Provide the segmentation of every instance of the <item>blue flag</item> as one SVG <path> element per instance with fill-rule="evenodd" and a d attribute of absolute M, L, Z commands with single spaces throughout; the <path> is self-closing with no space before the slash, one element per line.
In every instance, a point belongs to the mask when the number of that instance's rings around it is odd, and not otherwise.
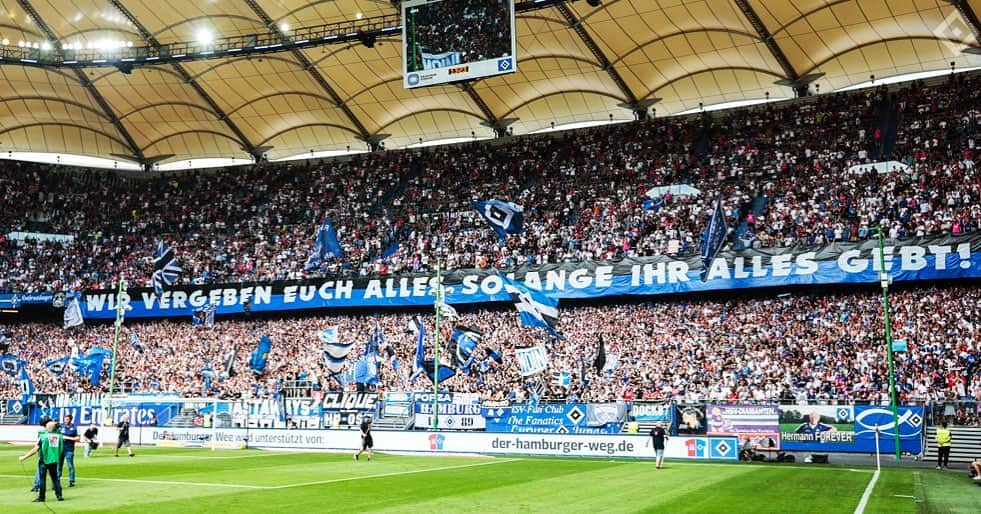
<path fill-rule="evenodd" d="M 417 339 L 416 350 L 412 378 L 413 380 L 419 374 L 423 372 L 423 363 L 425 354 L 424 345 L 424 341 L 425 333 L 424 326 L 421 320 L 418 316 L 414 316 L 409 323 L 409 330 L 417 332 Z"/>
<path fill-rule="evenodd" d="M 523 232 L 523 208 L 513 203 L 496 200 L 491 200 L 487 201 L 474 201 L 472 205 L 497 233 L 501 240 L 508 234 L 515 234 Z"/>
<path fill-rule="evenodd" d="M 35 388 L 32 381 L 29 376 L 25 367 L 21 365 L 18 375 L 18 380 L 21 392 L 21 403 L 24 404 L 30 403 L 35 393 Z"/>
<path fill-rule="evenodd" d="M 250 363 L 251 369 L 258 373 L 262 373 L 264 371 L 268 361 L 268 357 L 271 350 L 271 345 L 272 343 L 268 335 L 263 335 L 257 345 L 257 349 L 253 352 Z"/>
<path fill-rule="evenodd" d="M 456 370 L 454 367 L 441 364 L 438 367 L 438 381 L 443 382 L 454 376 L 456 374 Z M 422 369 L 425 374 L 431 381 L 436 382 L 436 367 L 432 359 L 423 360 Z"/>
<path fill-rule="evenodd" d="M 392 237 L 389 245 L 382 251 L 381 256 L 382 259 L 385 259 L 393 255 L 398 252 L 399 247 L 400 243 L 397 235 Z"/>
<path fill-rule="evenodd" d="M 60 376 L 68 365 L 69 359 L 70 361 L 70 356 L 66 356 L 58 359 L 49 360 L 44 363 L 48 370 L 54 374 Z"/>
<path fill-rule="evenodd" d="M 215 322 L 215 313 L 218 305 L 213 304 L 208 304 L 194 311 L 192 318 L 192 324 L 195 326 L 214 326 Z"/>
<path fill-rule="evenodd" d="M 475 358 L 477 348 L 483 336 L 482 332 L 476 328 L 463 326 L 458 326 L 454 328 L 451 338 L 454 343 L 454 351 L 457 367 L 461 370 L 463 374 L 468 374 L 471 366 Z"/>
<path fill-rule="evenodd" d="M 545 328 L 555 338 L 564 338 L 555 328 L 558 321 L 558 300 L 546 296 L 543 292 L 530 289 L 520 282 L 511 280 L 501 274 L 505 289 L 511 296 L 519 313 L 524 326 L 540 328 Z"/>
<path fill-rule="evenodd" d="M 359 359 L 355 365 L 355 383 L 373 385 L 378 384 L 377 361 L 377 354 L 373 353 L 368 353 Z"/>
<path fill-rule="evenodd" d="M 182 270 L 179 265 L 174 251 L 161 241 L 159 242 L 155 253 L 154 262 L 154 270 L 152 274 L 151 279 L 155 291 L 158 296 L 163 294 L 165 284 L 169 286 L 175 281 L 178 275 Z"/>
<path fill-rule="evenodd" d="M 329 219 L 325 218 L 323 223 L 318 231 L 313 248 L 304 268 L 303 271 L 310 271 L 318 268 L 327 260 L 341 257 L 343 253 L 337 237 L 337 232 Z"/>
<path fill-rule="evenodd" d="M 75 368 L 78 373 L 89 380 L 92 385 L 97 386 L 101 384 L 101 376 L 106 356 L 111 355 L 111 351 L 97 347 L 93 347 L 87 355 L 70 359 L 71 366 Z"/>
<path fill-rule="evenodd" d="M 0 368 L 9 375 L 15 377 L 19 375 L 20 371 L 24 366 L 24 361 L 11 354 L 0 355 Z"/>
<path fill-rule="evenodd" d="M 130 342 L 132 347 L 140 353 L 144 353 L 145 349 L 141 342 L 139 340 L 135 330 L 130 329 Z"/>
<path fill-rule="evenodd" d="M 724 245 L 728 231 L 724 214 L 720 195 L 717 200 L 716 204 L 702 238 L 702 244 L 701 255 L 703 262 L 703 269 L 701 275 L 701 281 L 706 281 L 711 264 L 722 247 Z"/>
<path fill-rule="evenodd" d="M 204 377 L 204 386 L 206 390 L 210 390 L 212 386 L 212 381 L 217 379 L 217 374 L 211 366 L 210 361 L 205 364 L 205 366 L 200 370 L 200 374 Z"/>

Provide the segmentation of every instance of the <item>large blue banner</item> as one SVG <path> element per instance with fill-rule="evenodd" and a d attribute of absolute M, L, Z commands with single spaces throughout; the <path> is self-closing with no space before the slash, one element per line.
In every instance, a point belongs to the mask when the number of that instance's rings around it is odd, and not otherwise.
<path fill-rule="evenodd" d="M 875 451 L 875 441 L 878 426 L 879 447 L 882 454 L 895 452 L 893 412 L 889 406 L 870 406 L 824 405 L 812 406 L 782 405 L 780 409 L 780 449 L 788 451 L 844 452 L 871 453 Z M 898 411 L 898 429 L 900 440 L 900 451 L 916 454 L 922 452 L 922 433 L 924 425 L 923 408 L 918 406 L 899 406 Z"/>
<path fill-rule="evenodd" d="M 491 432 L 524 433 L 594 434 L 615 434 L 621 431 L 620 423 L 611 423 L 597 427 L 588 427 L 586 404 L 566 404 L 515 405 L 500 407 L 485 407 L 480 410 L 486 421 L 486 431 Z"/>
<path fill-rule="evenodd" d="M 162 426 L 167 424 L 173 416 L 177 415 L 179 411 L 179 403 L 124 403 L 113 406 L 110 423 L 117 424 L 125 415 L 133 426 Z M 76 425 L 80 427 L 91 425 L 101 426 L 106 420 L 107 410 L 97 406 L 86 406 L 75 405 L 71 406 L 37 407 L 31 410 L 29 424 L 38 424 L 41 418 L 46 417 L 61 421 L 66 414 L 71 414 Z"/>
<path fill-rule="evenodd" d="M 819 246 L 722 252 L 710 265 L 704 283 L 700 278 L 704 267 L 698 255 L 679 260 L 663 256 L 522 267 L 506 274 L 521 281 L 530 288 L 543 290 L 549 297 L 564 299 L 630 295 L 652 295 L 730 289 L 796 285 L 879 283 L 879 250 L 874 240 L 860 243 L 839 243 Z M 148 288 L 127 290 L 122 301 L 132 307 L 126 317 L 190 316 L 194 310 L 208 304 L 218 305 L 217 314 L 343 307 L 415 306 L 432 305 L 435 277 L 428 274 L 369 279 L 329 279 L 289 282 L 174 287 L 160 295 Z M 885 248 L 887 272 L 896 282 L 969 278 L 981 278 L 981 235 L 891 241 Z M 466 269 L 448 272 L 444 276 L 447 304 L 509 301 L 510 297 L 495 270 Z M 115 293 L 110 290 L 83 293 L 82 312 L 87 319 L 112 319 L 115 315 Z"/>

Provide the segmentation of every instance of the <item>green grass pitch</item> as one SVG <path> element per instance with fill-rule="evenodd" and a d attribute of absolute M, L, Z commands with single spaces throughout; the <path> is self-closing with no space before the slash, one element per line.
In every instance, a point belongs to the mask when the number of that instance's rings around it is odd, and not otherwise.
<path fill-rule="evenodd" d="M 222 513 L 265 512 L 285 513 L 338 512 L 604 512 L 699 512 L 853 513 L 873 475 L 873 469 L 827 465 L 719 463 L 666 461 L 665 469 L 655 470 L 652 461 L 561 458 L 411 456 L 376 454 L 374 460 L 354 462 L 349 454 L 272 452 L 255 450 L 221 450 L 138 448 L 136 458 L 113 457 L 111 450 L 102 449 L 86 460 L 79 452 L 77 487 L 65 490 L 65 502 L 57 502 L 50 490 L 47 505 L 31 503 L 35 495 L 29 491 L 36 462 L 33 457 L 21 465 L 16 458 L 26 447 L 0 446 L 0 513 L 56 512 Z M 981 488 L 960 472 L 884 468 L 865 509 L 866 513 L 981 512 Z"/>

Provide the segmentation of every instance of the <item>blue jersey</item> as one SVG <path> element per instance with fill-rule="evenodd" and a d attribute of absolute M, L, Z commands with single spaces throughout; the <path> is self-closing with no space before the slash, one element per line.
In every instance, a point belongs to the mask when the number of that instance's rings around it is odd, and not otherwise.
<path fill-rule="evenodd" d="M 66 438 L 63 442 L 63 453 L 70 453 L 74 452 L 75 445 L 75 441 L 66 439 L 69 437 L 78 437 L 78 433 L 76 425 L 61 425 L 61 432 L 62 436 Z"/>

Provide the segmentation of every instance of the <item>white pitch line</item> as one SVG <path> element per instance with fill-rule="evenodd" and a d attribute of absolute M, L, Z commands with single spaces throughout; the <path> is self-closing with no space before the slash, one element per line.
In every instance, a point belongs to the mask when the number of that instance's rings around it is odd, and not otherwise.
<path fill-rule="evenodd" d="M 863 514 L 875 485 L 878 479 L 881 471 L 877 469 L 873 474 L 873 476 L 864 492 L 859 504 L 853 514 Z"/>
<path fill-rule="evenodd" d="M 280 489 L 318 485 L 322 485 L 366 479 L 380 478 L 423 473 L 477 467 L 519 461 L 523 459 L 503 459 L 492 461 L 460 465 L 440 467 L 379 474 L 362 476 L 357 476 L 302 483 L 276 486 L 269 486 L 270 489 Z"/>
<path fill-rule="evenodd" d="M 241 484 L 215 483 L 177 481 L 146 480 L 138 479 L 104 478 L 85 477 L 77 479 L 82 482 L 93 481 L 115 482 L 141 484 L 141 483 L 159 485 L 203 486 L 208 487 L 230 488 L 249 489 L 270 489 L 276 487 L 268 486 L 247 485 Z M 23 475 L 0 475 L 3 478 L 30 478 Z"/>
<path fill-rule="evenodd" d="M 518 461 L 523 459 L 503 459 L 484 462 L 461 465 L 439 467 L 361 476 L 357 476 L 311 482 L 273 486 L 251 485 L 240 484 L 153 480 L 108 478 L 79 478 L 79 481 L 98 481 L 142 484 L 165 485 L 196 486 L 226 488 L 259 490 L 282 489 L 354 481 L 364 479 L 380 478 L 440 471 L 469 468 Z M 30 478 L 25 475 L 8 475 L 0 474 L 0 478 Z"/>

